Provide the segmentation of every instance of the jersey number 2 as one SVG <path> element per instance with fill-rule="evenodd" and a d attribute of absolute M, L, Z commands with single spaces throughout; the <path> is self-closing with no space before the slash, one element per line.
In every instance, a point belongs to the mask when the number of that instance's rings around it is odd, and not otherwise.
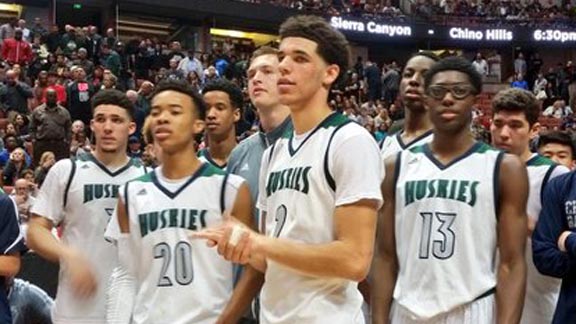
<path fill-rule="evenodd" d="M 432 245 L 432 253 L 435 258 L 440 259 L 447 259 L 453 256 L 455 244 L 455 234 L 451 228 L 453 224 L 457 214 L 453 213 L 449 213 L 437 212 L 433 213 L 429 212 L 419 213 L 423 220 L 419 253 L 419 257 L 422 259 L 428 259 L 430 252 L 430 245 Z M 437 227 L 436 231 L 440 234 L 441 239 L 432 240 L 432 231 L 433 227 Z"/>
<path fill-rule="evenodd" d="M 179 241 L 174 248 L 174 257 L 175 281 L 180 285 L 189 285 L 193 280 L 193 271 L 191 245 L 185 241 Z M 162 259 L 163 263 L 162 264 L 161 273 L 157 285 L 161 287 L 166 287 L 173 286 L 173 282 L 167 274 L 168 268 L 172 258 L 172 248 L 166 243 L 160 243 L 154 246 L 154 259 Z"/>

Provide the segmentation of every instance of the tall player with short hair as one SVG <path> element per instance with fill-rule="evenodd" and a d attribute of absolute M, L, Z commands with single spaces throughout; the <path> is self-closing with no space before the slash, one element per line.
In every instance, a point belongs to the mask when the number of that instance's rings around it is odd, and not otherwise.
<path fill-rule="evenodd" d="M 227 171 L 239 175 L 245 179 L 250 188 L 252 202 L 255 206 L 258 195 L 259 172 L 264 151 L 271 146 L 288 131 L 292 130 L 292 123 L 290 117 L 290 108 L 280 103 L 277 83 L 280 76 L 278 54 L 278 50 L 267 46 L 263 46 L 255 51 L 252 55 L 247 72 L 248 84 L 248 93 L 251 101 L 257 111 L 259 119 L 259 131 L 241 142 L 236 146 L 230 155 Z M 249 274 L 244 277 L 247 282 L 238 282 L 233 295 L 221 318 L 222 323 L 228 323 L 238 321 L 241 315 L 244 314 L 250 303 L 258 294 L 264 282 L 264 274 L 250 267 L 245 267 L 245 272 Z M 253 211 L 254 218 L 258 224 L 257 211 L 254 206 Z M 254 316 L 258 316 L 256 309 Z"/>
<path fill-rule="evenodd" d="M 379 289 L 374 289 L 373 323 L 464 323 L 517 323 L 520 319 L 524 297 L 526 269 L 524 255 L 527 228 L 525 211 L 528 188 L 526 171 L 519 158 L 494 149 L 483 143 L 475 141 L 470 131 L 472 107 L 477 103 L 482 86 L 481 75 L 463 58 L 453 57 L 444 59 L 432 66 L 425 77 L 426 102 L 434 129 L 434 137 L 431 143 L 405 150 L 386 162 L 386 177 L 383 184 L 384 208 L 378 226 L 377 258 L 382 259 L 375 263 L 374 277 L 383 282 Z M 496 249 L 500 250 L 500 262 L 496 270 Z"/>
<path fill-rule="evenodd" d="M 500 91 L 493 99 L 492 104 L 493 117 L 490 128 L 493 146 L 519 157 L 526 164 L 530 186 L 527 206 L 528 222 L 528 232 L 532 234 L 542 207 L 542 196 L 543 190 L 549 180 L 559 175 L 569 172 L 567 168 L 558 165 L 545 157 L 530 151 L 530 142 L 540 131 L 538 120 L 540 113 L 540 106 L 538 101 L 532 93 L 522 89 L 512 88 Z M 526 295 L 521 323 L 528 324 L 551 323 L 560 287 L 560 280 L 539 274 L 532 261 L 532 254 L 531 241 L 529 238 L 526 251 L 527 261 L 527 280 Z"/>
<path fill-rule="evenodd" d="M 200 161 L 196 155 L 194 138 L 203 131 L 206 108 L 202 98 L 187 84 L 176 81 L 166 81 L 157 85 L 151 100 L 150 125 L 154 140 L 162 150 L 162 163 L 152 172 L 128 183 L 120 189 L 118 205 L 107 235 L 117 242 L 122 275 L 117 283 L 131 283 L 123 290 L 113 285 L 109 302 L 109 323 L 123 323 L 131 318 L 133 323 L 181 323 L 212 324 L 216 322 L 232 293 L 233 283 L 233 272 L 232 263 L 225 261 L 212 249 L 199 240 L 189 241 L 189 231 L 198 231 L 221 222 L 225 211 L 230 212 L 248 226 L 252 223 L 249 189 L 242 178 L 227 173 L 211 164 Z M 117 224 L 120 230 L 117 234 L 114 229 Z"/>
<path fill-rule="evenodd" d="M 439 58 L 432 53 L 424 52 L 420 52 L 413 55 L 407 62 L 403 70 L 400 85 L 400 90 L 399 94 L 405 108 L 405 116 L 403 129 L 394 135 L 388 136 L 380 143 L 381 151 L 383 160 L 395 155 L 402 150 L 427 143 L 432 140 L 432 125 L 429 119 L 428 112 L 423 103 L 424 89 L 424 75 Z"/>
<path fill-rule="evenodd" d="M 218 79 L 205 85 L 203 92 L 203 98 L 207 106 L 206 119 L 206 134 L 208 147 L 200 150 L 198 154 L 202 161 L 206 161 L 221 169 L 226 169 L 229 157 L 232 151 L 237 145 L 235 124 L 240 120 L 242 111 L 243 101 L 243 95 L 241 89 L 236 85 L 231 82 L 224 79 Z"/>
<path fill-rule="evenodd" d="M 296 16 L 288 19 L 280 27 L 279 67 L 281 76 L 278 82 L 281 103 L 290 108 L 294 131 L 289 131 L 264 153 L 261 170 L 258 205 L 265 227 L 266 236 L 242 228 L 230 221 L 220 227 L 204 231 L 199 236 L 217 242 L 219 252 L 232 261 L 248 262 L 265 273 L 265 282 L 261 292 L 260 323 L 364 323 L 361 295 L 356 285 L 366 277 L 372 257 L 377 211 L 382 201 L 379 187 L 382 171 L 377 143 L 365 129 L 340 114 L 332 112 L 327 99 L 331 88 L 346 70 L 349 59 L 348 44 L 344 36 L 318 16 Z"/>
<path fill-rule="evenodd" d="M 94 151 L 74 160 L 60 160 L 52 167 L 43 184 L 32 210 L 33 216 L 29 223 L 28 236 L 28 245 L 40 255 L 48 260 L 60 263 L 60 278 L 56 301 L 52 314 L 54 323 L 103 323 L 105 319 L 105 295 L 110 275 L 118 263 L 114 246 L 104 240 L 104 232 L 115 206 L 119 186 L 134 178 L 145 174 L 146 170 L 139 160 L 130 159 L 126 153 L 128 138 L 135 130 L 135 124 L 133 120 L 133 105 L 123 93 L 115 90 L 104 90 L 97 93 L 92 102 L 93 116 L 90 127 L 95 137 L 96 142 Z M 59 225 L 63 227 L 63 235 L 61 240 L 56 239 L 51 232 L 52 228 Z"/>

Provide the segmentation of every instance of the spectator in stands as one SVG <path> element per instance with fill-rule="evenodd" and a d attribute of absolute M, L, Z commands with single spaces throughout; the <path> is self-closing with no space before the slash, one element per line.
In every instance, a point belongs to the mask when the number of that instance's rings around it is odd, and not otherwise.
<path fill-rule="evenodd" d="M 401 76 L 398 68 L 395 62 L 391 62 L 390 66 L 386 67 L 384 73 L 382 77 L 383 81 L 382 80 L 383 88 L 383 96 L 386 103 L 390 104 L 395 101 L 398 94 Z"/>
<path fill-rule="evenodd" d="M 86 36 L 87 48 L 86 46 L 88 57 L 95 63 L 99 62 L 99 59 L 102 42 L 102 36 L 98 32 L 98 28 L 94 26 L 89 26 L 88 30 L 88 34 Z"/>
<path fill-rule="evenodd" d="M 24 179 L 28 181 L 29 187 L 29 191 L 32 197 L 36 197 L 38 192 L 38 187 L 36 183 L 35 173 L 36 172 L 30 169 L 29 169 L 22 172 L 22 176 Z"/>
<path fill-rule="evenodd" d="M 20 19 L 17 24 L 19 29 L 22 31 L 22 39 L 27 42 L 30 43 L 32 42 L 32 35 L 30 29 L 29 30 L 26 26 L 26 22 L 24 19 Z"/>
<path fill-rule="evenodd" d="M 489 73 L 489 70 L 487 61 L 484 58 L 481 53 L 478 52 L 473 62 L 472 63 L 473 66 L 484 79 Z"/>
<path fill-rule="evenodd" d="M 21 28 L 16 28 L 14 32 L 14 37 L 10 38 L 4 39 L 1 52 L 2 58 L 10 64 L 17 64 L 26 65 L 32 61 L 32 49 L 29 43 L 23 39 L 23 32 Z"/>
<path fill-rule="evenodd" d="M 61 37 L 58 25 L 54 23 L 51 27 L 50 33 L 46 36 L 46 42 L 48 49 L 50 53 L 56 53 L 60 46 L 61 41 Z"/>
<path fill-rule="evenodd" d="M 179 61 L 178 69 L 182 71 L 184 74 L 188 76 L 190 72 L 194 71 L 195 73 L 196 71 L 197 76 L 201 76 L 203 75 L 203 71 L 204 69 L 200 60 L 195 57 L 195 51 L 192 47 L 191 49 L 189 49 L 187 53 L 188 53 L 187 57 L 184 58 Z"/>
<path fill-rule="evenodd" d="M 527 72 L 527 64 L 524 58 L 523 52 L 519 52 L 517 57 L 514 62 L 514 71 L 517 76 L 520 76 L 525 77 Z"/>
<path fill-rule="evenodd" d="M 518 74 L 515 76 L 515 80 L 511 83 L 511 87 L 514 88 L 518 88 L 526 90 L 529 90 L 527 81 L 525 79 L 524 81 L 524 76 L 522 74 Z"/>
<path fill-rule="evenodd" d="M 17 28 L 17 23 L 18 19 L 16 17 L 12 18 L 6 23 L 0 26 L 0 44 L 4 44 L 3 43 L 6 39 L 13 38 L 15 33 L 15 29 Z"/>
<path fill-rule="evenodd" d="M 31 117 L 30 134 L 33 142 L 34 164 L 37 165 L 43 153 L 47 151 L 52 151 L 55 155 L 57 160 L 63 159 L 69 157 L 70 144 L 71 138 L 71 122 L 70 113 L 63 107 L 58 105 L 55 90 L 48 90 L 47 94 L 46 103 L 36 108 L 33 112 Z"/>
<path fill-rule="evenodd" d="M 134 107 L 134 121 L 136 125 L 136 129 L 133 135 L 140 140 L 141 136 L 141 133 L 144 122 L 147 115 L 145 108 L 141 107 L 138 102 L 139 96 L 138 92 L 131 90 L 126 91 L 126 95 L 131 102 L 133 103 Z"/>
<path fill-rule="evenodd" d="M 94 88 L 96 92 L 101 89 L 103 80 L 104 70 L 102 66 L 96 66 L 94 70 L 94 74 L 89 77 L 89 81 L 90 83 Z"/>
<path fill-rule="evenodd" d="M 117 83 L 117 78 L 114 74 L 108 73 L 105 71 L 103 76 L 101 89 L 116 89 Z"/>
<path fill-rule="evenodd" d="M 68 75 L 69 69 L 69 68 L 66 61 L 66 56 L 60 53 L 56 55 L 56 62 L 50 66 L 49 72 L 50 74 L 54 74 L 58 77 L 63 77 Z"/>
<path fill-rule="evenodd" d="M 220 78 L 215 67 L 213 66 L 209 66 L 206 70 L 204 74 L 203 84 L 206 84 L 210 82 L 215 81 Z"/>
<path fill-rule="evenodd" d="M 2 173 L 3 186 L 13 186 L 16 180 L 22 176 L 23 171 L 30 168 L 30 163 L 27 163 L 25 158 L 26 154 L 23 148 L 17 147 L 10 155 L 10 157 Z"/>
<path fill-rule="evenodd" d="M 26 114 L 28 111 L 28 99 L 33 97 L 32 89 L 26 84 L 17 80 L 17 76 L 15 70 L 7 70 L 5 78 L 5 86 L 0 88 L 0 103 L 2 104 L 4 111 L 8 113 L 8 118 L 12 118 L 12 114 L 21 113 Z"/>
<path fill-rule="evenodd" d="M 29 218 L 29 213 L 30 209 L 34 203 L 35 199 L 31 194 L 30 189 L 30 185 L 28 181 L 24 178 L 18 178 L 14 183 L 14 189 L 10 195 L 16 203 L 19 215 L 20 220 L 26 223 Z"/>
<path fill-rule="evenodd" d="M 571 108 L 566 106 L 564 100 L 556 100 L 552 105 L 546 108 L 542 114 L 543 116 L 548 117 L 552 117 L 557 119 L 561 119 L 567 116 L 572 114 L 572 112 Z"/>
<path fill-rule="evenodd" d="M 101 51 L 101 62 L 104 68 L 110 70 L 115 76 L 119 75 L 121 68 L 121 59 L 118 53 L 106 42 L 102 44 Z"/>
<path fill-rule="evenodd" d="M 548 88 L 548 81 L 544 76 L 542 72 L 539 72 L 535 81 L 534 82 L 533 92 L 536 96 L 537 99 L 542 100 L 548 98 L 547 90 Z"/>
<path fill-rule="evenodd" d="M 60 105 L 66 105 L 67 99 L 66 88 L 62 85 L 58 83 L 58 75 L 56 71 L 52 71 L 48 73 L 48 85 L 44 90 L 42 99 L 42 103 L 46 103 L 47 92 L 50 90 L 54 90 L 57 95 L 57 100 Z"/>
<path fill-rule="evenodd" d="M 78 51 L 78 59 L 73 63 L 76 65 L 80 67 L 84 70 L 86 75 L 92 75 L 92 74 L 94 70 L 94 63 L 90 60 L 88 58 L 88 51 L 84 48 L 80 48 Z"/>
<path fill-rule="evenodd" d="M 176 80 L 180 81 L 185 79 L 185 75 L 182 70 L 178 69 L 178 62 L 175 58 L 171 58 L 169 62 L 169 68 L 166 75 L 166 78 L 170 80 Z"/>
<path fill-rule="evenodd" d="M 538 153 L 552 160 L 557 163 L 565 166 L 572 170 L 576 167 L 576 147 L 573 138 L 567 132 L 555 131 L 550 131 L 540 135 L 538 143 Z"/>
<path fill-rule="evenodd" d="M 373 62 L 367 59 L 366 63 L 365 74 L 365 78 L 368 90 L 367 99 L 372 102 L 376 100 L 381 98 L 382 90 L 382 86 L 380 70 L 377 65 Z"/>
<path fill-rule="evenodd" d="M 86 74 L 83 68 L 77 67 L 73 72 L 75 79 L 67 88 L 68 111 L 70 112 L 70 116 L 72 120 L 80 120 L 87 124 L 89 123 L 92 116 L 90 100 L 95 93 L 96 92 L 92 84 L 86 81 Z"/>
<path fill-rule="evenodd" d="M 91 148 L 89 139 L 87 137 L 84 124 L 81 120 L 76 120 L 72 125 L 72 131 L 70 149 L 70 156 L 75 158 L 78 154 L 82 154 L 86 152 L 90 152 Z"/>
<path fill-rule="evenodd" d="M 345 91 L 345 95 L 349 97 L 352 96 L 359 96 L 364 90 L 364 84 L 363 80 L 361 80 L 358 73 L 354 72 L 353 72 L 347 84 L 344 89 Z"/>
<path fill-rule="evenodd" d="M 38 164 L 34 172 L 34 176 L 35 180 L 40 188 L 50 168 L 54 165 L 56 161 L 54 153 L 50 151 L 45 151 L 42 155 Z"/>
<path fill-rule="evenodd" d="M 202 82 L 202 81 L 196 72 L 197 71 L 190 71 L 188 74 L 186 81 L 192 86 L 192 88 L 196 90 L 196 92 L 200 93 L 203 87 Z"/>
<path fill-rule="evenodd" d="M 42 21 L 40 18 L 36 17 L 35 19 L 34 17 L 34 25 L 31 29 L 31 32 L 33 36 L 33 38 L 39 37 L 41 38 L 46 36 L 47 34 L 48 36 L 48 30 L 43 26 Z"/>
<path fill-rule="evenodd" d="M 142 157 L 143 152 L 141 149 L 141 141 L 139 137 L 134 135 L 133 135 L 129 137 L 128 148 L 128 156 L 134 158 L 138 158 L 138 159 Z"/>
<path fill-rule="evenodd" d="M 16 132 L 19 136 L 25 139 L 29 133 L 29 120 L 27 115 L 21 114 L 16 114 L 12 123 L 14 124 Z"/>

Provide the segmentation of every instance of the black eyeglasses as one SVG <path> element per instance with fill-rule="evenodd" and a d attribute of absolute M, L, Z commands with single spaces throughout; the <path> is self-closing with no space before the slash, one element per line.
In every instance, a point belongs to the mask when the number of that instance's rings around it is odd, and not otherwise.
<path fill-rule="evenodd" d="M 462 85 L 448 86 L 450 87 L 439 85 L 433 85 L 429 86 L 426 92 L 429 96 L 435 99 L 439 100 L 443 99 L 448 92 L 450 92 L 452 96 L 456 99 L 460 100 L 464 99 L 474 92 L 476 90 L 472 86 L 466 85 Z"/>

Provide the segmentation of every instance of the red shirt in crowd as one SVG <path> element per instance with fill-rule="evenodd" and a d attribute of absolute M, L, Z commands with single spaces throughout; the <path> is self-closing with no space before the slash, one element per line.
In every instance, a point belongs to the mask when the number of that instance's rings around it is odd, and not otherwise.
<path fill-rule="evenodd" d="M 32 51 L 31 47 L 29 43 L 25 41 L 19 41 L 13 38 L 5 39 L 2 46 L 2 58 L 11 64 L 19 64 L 24 65 L 28 63 L 32 60 Z"/>
<path fill-rule="evenodd" d="M 52 89 L 56 90 L 57 98 L 57 102 L 61 105 L 65 106 L 67 101 L 67 96 L 65 87 L 59 84 L 54 84 L 56 85 L 49 85 L 45 88 L 43 89 L 42 98 L 42 103 L 46 103 L 46 94 L 47 90 Z"/>

